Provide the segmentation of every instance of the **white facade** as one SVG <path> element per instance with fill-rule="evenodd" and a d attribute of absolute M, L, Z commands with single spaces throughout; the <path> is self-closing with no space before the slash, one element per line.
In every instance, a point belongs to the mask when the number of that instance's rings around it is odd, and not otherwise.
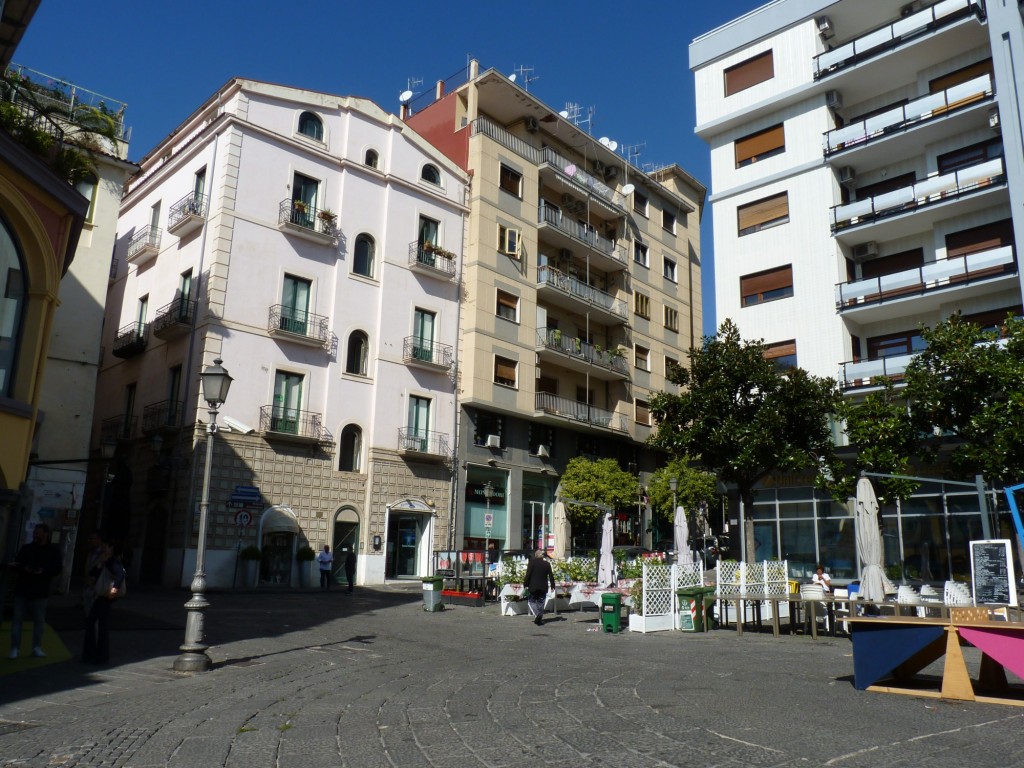
<path fill-rule="evenodd" d="M 792 349 L 797 364 L 816 375 L 836 377 L 847 394 L 864 389 L 875 374 L 899 375 L 919 344 L 918 325 L 933 325 L 958 311 L 988 326 L 1021 306 L 1021 285 L 1014 242 L 1024 236 L 1024 170 L 1013 58 L 1022 60 L 1020 9 L 999 3 L 964 0 L 909 4 L 884 0 L 776 0 L 693 41 L 689 59 L 696 80 L 697 133 L 711 145 L 717 320 L 734 319 L 744 337 Z M 786 195 L 789 214 L 742 230 L 758 202 Z M 760 134 L 781 127 L 784 142 L 752 160 L 745 155 Z M 788 285 L 764 292 L 755 285 L 785 283 L 786 267 L 792 268 Z"/>
<path fill-rule="evenodd" d="M 190 424 L 208 419 L 197 392 L 199 372 L 219 356 L 235 381 L 222 413 L 231 429 L 218 435 L 218 451 L 230 450 L 229 468 L 217 457 L 211 498 L 210 573 L 231 585 L 238 541 L 266 548 L 269 529 L 282 528 L 292 548 L 338 544 L 339 524 L 356 523 L 360 583 L 382 583 L 390 550 L 386 508 L 407 498 L 427 499 L 438 520 L 447 517 L 449 468 L 443 448 L 453 444 L 454 392 L 449 373 L 458 320 L 457 259 L 423 261 L 421 217 L 439 223 L 431 241 L 453 255 L 462 252 L 465 176 L 403 123 L 367 101 L 237 79 L 230 82 L 144 159 L 121 208 L 116 279 L 111 286 L 97 417 L 98 433 L 114 431 L 129 444 L 148 445 L 154 433 L 165 438 L 157 453 L 137 460 L 169 470 L 171 488 L 133 489 L 132 541 L 155 555 L 164 541 L 163 579 L 187 583 L 192 578 L 183 551 L 193 546 L 193 511 L 185 499 L 199 500 L 198 474 Z M 247 507 L 255 522 L 240 535 L 234 521 L 246 492 L 239 487 L 257 487 L 260 500 Z M 295 583 L 298 565 L 277 563 L 273 583 Z M 417 544 L 441 534 L 433 518 L 417 524 Z M 171 513 L 166 536 L 151 529 L 163 508 Z M 419 556 L 403 576 L 427 573 L 429 559 Z M 412 398 L 425 400 L 416 424 L 409 425 Z M 411 427 L 423 441 L 403 446 L 398 436 Z M 342 446 L 345 429 L 358 428 L 362 439 Z M 438 173 L 440 184 L 422 178 L 428 164 Z M 282 523 L 277 507 L 289 509 L 295 524 Z M 381 536 L 381 550 L 372 549 L 373 535 Z M 354 349 L 361 333 L 366 350 Z M 183 412 L 166 402 L 182 400 Z M 361 243 L 372 242 L 371 258 Z"/>

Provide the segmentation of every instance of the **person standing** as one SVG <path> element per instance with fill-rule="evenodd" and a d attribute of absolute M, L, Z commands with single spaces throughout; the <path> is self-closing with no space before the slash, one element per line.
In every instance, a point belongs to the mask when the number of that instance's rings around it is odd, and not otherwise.
<path fill-rule="evenodd" d="M 329 590 L 333 561 L 333 554 L 331 553 L 329 545 L 324 544 L 322 551 L 317 556 L 320 574 L 320 587 L 324 590 Z"/>
<path fill-rule="evenodd" d="M 62 561 L 59 549 L 49 541 L 50 527 L 44 523 L 38 523 L 33 530 L 33 541 L 21 547 L 15 559 L 8 567 L 15 574 L 14 595 L 10 640 L 11 648 L 9 658 L 14 659 L 18 658 L 20 651 L 22 628 L 25 615 L 30 612 L 33 623 L 32 656 L 46 657 L 41 644 L 45 627 L 45 615 L 52 579 L 62 571 Z"/>
<path fill-rule="evenodd" d="M 103 556 L 102 540 L 99 531 L 92 531 L 87 538 L 87 549 L 82 596 L 83 610 L 84 614 L 87 618 L 95 595 L 95 578 L 90 575 L 102 562 Z"/>
<path fill-rule="evenodd" d="M 348 585 L 348 593 L 353 594 L 357 560 L 353 545 L 347 552 L 344 565 L 346 577 Z"/>
<path fill-rule="evenodd" d="M 553 591 L 556 587 L 551 566 L 546 558 L 543 550 L 537 549 L 528 563 L 524 577 L 523 584 L 524 588 L 528 593 L 529 606 L 535 617 L 534 622 L 538 626 L 542 624 L 542 620 L 548 587 Z"/>
<path fill-rule="evenodd" d="M 101 562 L 92 571 L 94 598 L 87 619 L 81 661 L 89 663 L 103 664 L 109 662 L 109 618 L 113 603 L 124 594 L 125 571 L 117 556 L 114 543 L 107 537 L 103 537 L 101 548 Z"/>

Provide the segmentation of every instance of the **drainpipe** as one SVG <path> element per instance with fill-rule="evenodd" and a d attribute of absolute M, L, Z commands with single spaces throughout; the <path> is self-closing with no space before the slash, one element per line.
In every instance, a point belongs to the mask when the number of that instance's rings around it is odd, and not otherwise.
<path fill-rule="evenodd" d="M 462 255 L 456 278 L 456 297 L 457 301 L 454 367 L 452 378 L 453 394 L 453 412 L 452 419 L 455 444 L 452 460 L 450 487 L 447 548 L 451 550 L 455 549 L 456 519 L 457 514 L 458 488 L 460 475 L 459 471 L 460 423 L 459 391 L 461 308 L 463 272 L 466 255 L 465 251 L 467 220 L 465 209 L 462 213 L 463 241 Z M 464 204 L 469 205 L 471 182 L 467 182 L 464 189 Z"/>

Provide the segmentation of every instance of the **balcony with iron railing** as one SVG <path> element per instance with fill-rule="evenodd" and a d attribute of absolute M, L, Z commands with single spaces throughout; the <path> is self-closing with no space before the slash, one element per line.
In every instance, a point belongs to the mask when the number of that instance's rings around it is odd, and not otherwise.
<path fill-rule="evenodd" d="M 528 161 L 533 165 L 550 167 L 563 179 L 563 183 L 583 196 L 591 195 L 610 207 L 614 215 L 623 215 L 627 209 L 625 197 L 616 191 L 549 147 L 537 148 L 486 117 L 481 116 L 471 122 L 472 136 L 485 135 Z"/>
<path fill-rule="evenodd" d="M 183 401 L 169 399 L 145 406 L 142 417 L 142 433 L 149 433 L 177 429 L 182 426 L 184 406 Z"/>
<path fill-rule="evenodd" d="M 279 205 L 278 229 L 298 236 L 309 241 L 322 244 L 333 244 L 337 238 L 337 215 L 329 209 L 319 209 L 300 200 L 285 198 Z"/>
<path fill-rule="evenodd" d="M 936 93 L 929 94 L 870 117 L 826 132 L 823 139 L 823 153 L 826 158 L 865 147 L 879 140 L 932 123 L 936 124 L 935 131 L 947 135 L 951 129 L 945 124 L 950 117 L 962 113 L 966 108 L 987 103 L 992 100 L 994 94 L 992 76 L 985 74 Z M 922 137 L 915 131 L 915 143 L 926 144 L 931 137 Z M 988 120 L 983 114 L 979 121 Z"/>
<path fill-rule="evenodd" d="M 596 266 L 609 270 L 621 270 L 629 267 L 624 249 L 617 247 L 613 241 L 597 233 L 593 227 L 571 219 L 556 208 L 547 206 L 542 203 L 538 210 L 539 234 L 551 233 L 555 235 L 554 241 L 560 247 L 565 247 L 571 250 L 582 245 L 587 251 L 597 257 Z"/>
<path fill-rule="evenodd" d="M 910 213 L 943 203 L 947 203 L 980 193 L 1006 183 L 1005 167 L 1001 156 L 993 159 L 944 174 L 934 174 L 922 180 L 901 188 L 861 200 L 831 207 L 831 228 L 834 235 L 847 229 L 871 224 L 887 218 Z"/>
<path fill-rule="evenodd" d="M 162 230 L 155 226 L 147 226 L 142 228 L 129 240 L 126 257 L 127 262 L 139 266 L 152 260 L 159 252 Z"/>
<path fill-rule="evenodd" d="M 409 244 L 409 267 L 414 271 L 447 280 L 451 280 L 456 275 L 456 259 L 455 254 L 429 242 L 422 243 L 415 241 Z"/>
<path fill-rule="evenodd" d="M 590 373 L 599 377 L 614 380 L 629 379 L 630 375 L 628 362 L 618 349 L 608 350 L 588 343 L 577 337 L 571 337 L 557 329 L 541 328 L 537 330 L 537 345 L 540 349 L 542 362 L 549 354 L 552 359 L 568 369 Z"/>
<path fill-rule="evenodd" d="M 119 415 L 102 420 L 100 426 L 100 432 L 101 442 L 112 441 L 126 441 L 131 439 L 134 435 L 138 417 L 131 415 Z"/>
<path fill-rule="evenodd" d="M 91 113 L 97 113 L 110 122 L 115 137 L 127 141 L 130 136 L 130 130 L 124 123 L 126 104 L 69 82 L 13 63 L 8 69 L 8 80 L 17 85 L 9 96 L 14 102 L 19 98 L 35 108 L 41 109 L 58 121 L 65 120 L 71 123 L 91 120 Z"/>
<path fill-rule="evenodd" d="M 915 312 L 922 313 L 938 308 L 939 304 L 949 301 L 948 291 L 962 289 L 965 298 L 980 291 L 988 292 L 992 290 L 991 281 L 1003 279 L 1015 284 L 1018 272 L 1013 245 L 1009 245 L 929 263 L 916 268 L 880 276 L 836 284 L 836 307 L 842 314 L 855 314 L 861 322 L 873 322 L 899 316 L 885 306 L 897 300 L 942 293 L 934 298 L 935 307 L 920 306 L 915 300 Z M 977 287 L 982 282 L 985 288 Z"/>
<path fill-rule="evenodd" d="M 310 346 L 329 348 L 333 341 L 328 317 L 314 314 L 310 312 L 280 304 L 269 307 L 268 328 L 268 334 Z"/>
<path fill-rule="evenodd" d="M 403 361 L 407 364 L 432 370 L 446 370 L 451 367 L 454 360 L 454 349 L 451 345 L 443 344 L 415 336 L 408 336 L 403 341 Z"/>
<path fill-rule="evenodd" d="M 333 444 L 333 438 L 330 433 L 324 426 L 321 414 L 273 405 L 261 406 L 259 429 L 266 439 L 278 439 L 292 442 Z"/>
<path fill-rule="evenodd" d="M 892 378 L 898 385 L 902 380 L 911 362 L 923 349 L 915 345 L 916 349 L 908 353 L 890 355 L 862 361 L 851 361 L 842 363 L 839 379 L 840 388 L 844 391 L 878 386 L 875 379 L 882 377 Z M 978 342 L 976 346 L 993 345 L 1006 349 L 1008 342 L 1006 338 Z"/>
<path fill-rule="evenodd" d="M 623 432 L 627 430 L 626 421 L 624 417 L 613 412 L 580 402 L 548 393 L 538 392 L 535 396 L 535 410 L 542 414 L 567 419 L 574 422 L 601 428 Z"/>
<path fill-rule="evenodd" d="M 206 219 L 208 199 L 205 195 L 190 193 L 172 205 L 168 213 L 167 231 L 181 238 L 201 228 Z"/>
<path fill-rule="evenodd" d="M 197 302 L 183 297 L 179 297 L 158 310 L 151 326 L 152 334 L 160 338 L 167 339 L 174 338 L 188 333 L 194 324 Z"/>
<path fill-rule="evenodd" d="M 565 273 L 548 265 L 542 265 L 537 268 L 538 289 L 541 294 L 558 299 L 568 298 L 584 312 L 596 312 L 607 320 L 617 323 L 625 323 L 628 317 L 626 303 L 590 285 L 576 277 Z"/>
<path fill-rule="evenodd" d="M 817 81 L 831 76 L 895 50 L 927 40 L 945 28 L 974 14 L 980 19 L 985 15 L 980 0 L 942 0 L 942 1 L 861 35 L 850 41 L 815 56 L 813 65 L 814 77 Z"/>
<path fill-rule="evenodd" d="M 134 322 L 121 328 L 116 334 L 112 349 L 112 354 L 123 359 L 127 359 L 142 353 L 147 348 L 149 324 L 142 322 Z"/>
<path fill-rule="evenodd" d="M 404 455 L 433 460 L 448 460 L 452 454 L 450 446 L 449 437 L 446 433 L 422 430 L 411 427 L 403 427 L 398 430 L 398 452 Z"/>

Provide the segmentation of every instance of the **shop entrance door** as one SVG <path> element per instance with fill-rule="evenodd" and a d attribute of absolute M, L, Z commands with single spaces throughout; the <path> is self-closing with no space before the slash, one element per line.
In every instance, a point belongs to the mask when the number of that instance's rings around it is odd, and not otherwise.
<path fill-rule="evenodd" d="M 392 514 L 389 518 L 387 537 L 387 559 L 385 577 L 394 579 L 413 578 L 418 577 L 417 564 L 417 556 L 420 534 L 420 518 L 416 515 L 408 515 Z"/>
<path fill-rule="evenodd" d="M 550 516 L 547 511 L 547 506 L 544 502 L 536 501 L 523 501 L 523 548 L 532 551 L 538 549 L 547 550 L 554 544 L 549 542 L 552 533 Z"/>
<path fill-rule="evenodd" d="M 334 522 L 333 543 L 334 559 L 333 563 L 332 576 L 340 582 L 344 580 L 345 564 L 346 557 L 349 551 L 358 553 L 359 523 L 338 518 Z M 342 515 L 354 515 L 354 513 L 345 511 Z"/>
<path fill-rule="evenodd" d="M 293 533 L 275 532 L 263 535 L 262 557 L 260 571 L 260 583 L 281 586 L 290 586 L 291 579 L 292 563 L 294 558 Z"/>

